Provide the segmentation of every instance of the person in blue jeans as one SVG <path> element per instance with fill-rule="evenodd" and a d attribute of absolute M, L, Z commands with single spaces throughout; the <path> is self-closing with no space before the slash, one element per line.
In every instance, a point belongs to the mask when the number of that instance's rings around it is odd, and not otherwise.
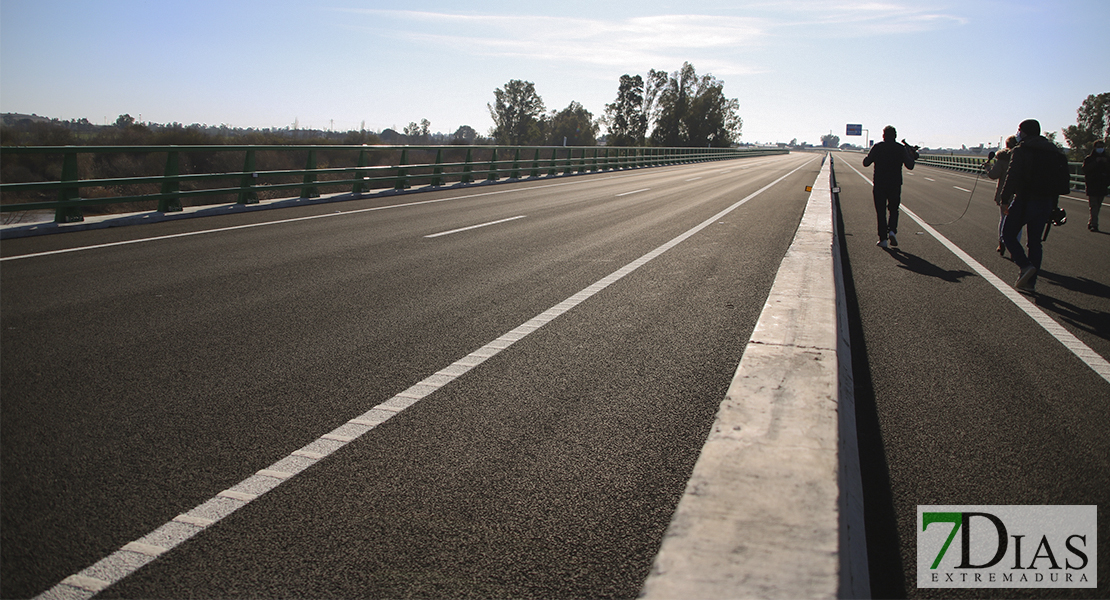
<path fill-rule="evenodd" d="M 1019 143 L 1013 151 L 1003 188 L 1003 196 L 1012 198 L 1003 229 L 1003 240 L 1020 272 L 1014 287 L 1020 291 L 1033 292 L 1043 260 L 1042 235 L 1058 200 L 1058 193 L 1051 179 L 1052 168 L 1057 154 L 1063 153 L 1061 149 L 1041 135 L 1041 129 L 1038 121 L 1030 119 L 1020 123 L 1017 137 Z M 1017 237 L 1023 226 L 1026 230 L 1027 254 Z"/>
<path fill-rule="evenodd" d="M 901 189 L 903 181 L 902 176 L 902 167 L 912 170 L 915 166 L 916 150 L 904 143 L 898 143 L 896 129 L 888 124 L 883 130 L 883 141 L 874 145 L 863 161 L 863 166 L 867 167 L 874 163 L 873 186 L 873 196 L 877 219 L 878 241 L 876 245 L 885 248 L 898 245 L 896 238 L 899 214 Z"/>

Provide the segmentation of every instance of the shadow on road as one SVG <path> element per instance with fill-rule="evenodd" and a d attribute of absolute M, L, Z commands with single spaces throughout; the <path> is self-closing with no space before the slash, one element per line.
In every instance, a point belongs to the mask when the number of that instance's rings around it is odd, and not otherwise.
<path fill-rule="evenodd" d="M 898 249 L 886 249 L 887 253 L 902 263 L 900 267 L 919 274 L 929 276 L 936 277 L 949 282 L 958 283 L 964 277 L 971 276 L 975 274 L 969 271 L 957 270 L 945 270 L 920 257 Z"/>
<path fill-rule="evenodd" d="M 901 554 L 901 541 L 898 531 L 884 442 L 879 422 L 875 396 L 850 261 L 848 255 L 843 218 L 838 203 L 835 217 L 845 289 L 845 299 L 848 317 L 856 415 L 857 441 L 864 500 L 864 519 L 871 593 L 873 598 L 907 598 L 905 571 Z"/>
<path fill-rule="evenodd" d="M 1057 314 L 1065 321 L 1093 335 L 1110 341 L 1110 314 L 1100 311 L 1086 309 L 1045 294 L 1046 289 L 1042 282 L 1039 287 L 1035 302 L 1039 307 Z M 1085 278 L 1078 278 L 1042 271 L 1038 275 L 1039 279 L 1068 290 L 1103 298 L 1110 298 L 1110 286 Z"/>

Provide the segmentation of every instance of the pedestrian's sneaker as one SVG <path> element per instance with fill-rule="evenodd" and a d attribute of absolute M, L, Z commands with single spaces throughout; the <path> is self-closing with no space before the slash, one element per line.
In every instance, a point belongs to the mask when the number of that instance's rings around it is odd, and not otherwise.
<path fill-rule="evenodd" d="M 1016 289 L 1024 291 L 1034 291 L 1034 285 L 1033 281 L 1035 276 L 1036 276 L 1037 270 L 1034 266 L 1029 265 L 1023 268 L 1022 268 L 1018 279 L 1015 285 Z"/>
<path fill-rule="evenodd" d="M 892 247 L 898 247 L 898 245 L 895 233 L 892 231 L 888 232 L 889 245 Z"/>
<path fill-rule="evenodd" d="M 886 248 L 888 247 L 888 243 L 887 239 L 883 239 L 878 241 L 876 245 L 882 248 Z"/>

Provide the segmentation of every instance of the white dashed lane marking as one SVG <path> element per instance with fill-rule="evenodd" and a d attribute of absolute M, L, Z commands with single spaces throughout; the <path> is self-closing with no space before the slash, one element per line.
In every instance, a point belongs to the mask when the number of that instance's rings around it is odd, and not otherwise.
<path fill-rule="evenodd" d="M 475 229 L 503 223 L 520 219 L 525 218 L 525 215 L 521 215 L 489 222 L 456 229 L 428 235 L 424 236 L 426 238 L 434 238 L 447 235 Z"/>
<path fill-rule="evenodd" d="M 699 232 L 718 222 L 725 216 L 809 164 L 811 159 L 677 237 L 596 282 L 466 356 L 319 438 L 182 515 L 178 516 L 149 534 L 124 546 L 112 554 L 80 572 L 67 578 L 37 598 L 87 599 L 152 561 L 159 555 L 173 548 L 333 453 L 497 354 Z"/>

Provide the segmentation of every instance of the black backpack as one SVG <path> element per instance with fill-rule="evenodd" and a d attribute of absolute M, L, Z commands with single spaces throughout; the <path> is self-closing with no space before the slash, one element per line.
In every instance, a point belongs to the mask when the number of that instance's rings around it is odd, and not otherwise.
<path fill-rule="evenodd" d="M 1039 195 L 1049 195 L 1053 196 L 1066 195 L 1071 192 L 1071 176 L 1069 163 L 1065 154 L 1057 150 L 1045 150 L 1037 149 L 1034 157 L 1031 181 L 1033 192 Z"/>
<path fill-rule="evenodd" d="M 1027 149 L 1030 153 L 1028 170 L 1022 180 L 1025 180 L 1028 192 L 1042 196 L 1059 196 L 1071 194 L 1071 172 L 1068 165 L 1068 156 L 1057 149 Z"/>

